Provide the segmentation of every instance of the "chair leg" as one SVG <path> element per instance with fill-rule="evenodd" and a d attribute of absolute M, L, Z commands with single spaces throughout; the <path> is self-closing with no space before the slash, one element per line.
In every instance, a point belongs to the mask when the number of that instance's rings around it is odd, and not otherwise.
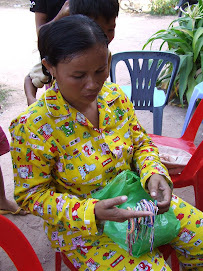
<path fill-rule="evenodd" d="M 197 98 L 195 94 L 191 99 L 189 104 L 185 118 L 185 119 L 182 131 L 181 136 L 184 134 L 186 129 L 188 125 L 193 112 L 193 111 L 196 101 Z"/>
<path fill-rule="evenodd" d="M 180 266 L 179 263 L 175 250 L 173 248 L 171 255 L 171 267 L 173 271 L 179 271 Z"/>
<path fill-rule="evenodd" d="M 55 252 L 55 271 L 61 271 L 61 264 L 62 260 L 61 257 L 61 253 L 59 252 Z"/>
<path fill-rule="evenodd" d="M 162 128 L 163 112 L 163 107 L 154 107 L 153 112 L 153 134 L 160 135 L 162 134 Z"/>

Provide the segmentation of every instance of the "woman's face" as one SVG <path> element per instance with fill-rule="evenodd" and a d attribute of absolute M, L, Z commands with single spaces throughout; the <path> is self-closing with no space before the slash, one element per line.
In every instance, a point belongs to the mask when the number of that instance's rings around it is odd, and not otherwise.
<path fill-rule="evenodd" d="M 82 110 L 86 108 L 93 102 L 96 100 L 98 94 L 102 87 L 104 82 L 108 76 L 108 49 L 103 45 L 98 44 L 93 47 L 79 54 L 74 56 L 71 60 L 68 58 L 63 61 L 58 63 L 56 67 L 48 65 L 47 63 L 43 63 L 50 72 L 56 79 L 61 93 L 65 100 L 69 102 L 72 106 L 79 110 Z"/>

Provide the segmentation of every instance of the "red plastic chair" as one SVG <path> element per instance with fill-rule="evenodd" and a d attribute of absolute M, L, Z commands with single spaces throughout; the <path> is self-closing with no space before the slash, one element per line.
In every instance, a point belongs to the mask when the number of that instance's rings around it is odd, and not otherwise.
<path fill-rule="evenodd" d="M 7 218 L 1 215 L 0 216 L 0 247 L 2 247 L 8 255 L 9 257 L 13 262 L 18 271 L 43 271 L 43 269 L 36 254 L 31 245 L 27 239 L 17 226 Z"/>
<path fill-rule="evenodd" d="M 201 197 L 201 193 L 203 193 L 203 186 L 196 180 L 198 171 L 202 169 L 201 168 L 203 163 L 203 143 L 202 141 L 197 149 L 194 144 L 194 140 L 199 127 L 203 119 L 203 99 L 201 101 L 196 109 L 194 114 L 191 120 L 182 137 L 178 138 L 174 138 L 154 135 L 150 135 L 154 143 L 156 144 L 174 147 L 184 150 L 192 154 L 192 156 L 188 163 L 185 167 L 181 174 L 171 175 L 172 180 L 175 188 L 179 188 L 191 185 L 194 187 L 196 207 L 203 211 L 203 197 Z"/>
<path fill-rule="evenodd" d="M 61 271 L 61 267 L 62 259 L 63 261 L 68 268 L 72 271 L 76 271 L 79 269 L 76 269 L 72 263 L 63 252 L 56 252 L 55 255 L 55 271 Z"/>
<path fill-rule="evenodd" d="M 167 146 L 174 147 L 184 150 L 192 154 L 192 156 L 188 163 L 185 167 L 181 174 L 171 175 L 172 180 L 175 188 L 179 188 L 184 187 L 191 185 L 194 187 L 195 197 L 195 204 L 197 208 L 203 211 L 203 188 L 202 184 L 203 174 L 203 140 L 200 144 L 197 149 L 194 144 L 194 140 L 199 127 L 202 121 L 203 117 L 203 100 L 201 100 L 191 120 L 182 137 L 178 138 L 174 138 L 155 135 L 150 135 L 155 144 L 163 145 Z M 170 245 L 165 245 L 160 247 L 159 246 L 159 250 L 163 253 L 165 259 L 168 259 L 169 256 L 171 256 L 172 271 L 179 271 L 179 263 L 174 250 Z"/>

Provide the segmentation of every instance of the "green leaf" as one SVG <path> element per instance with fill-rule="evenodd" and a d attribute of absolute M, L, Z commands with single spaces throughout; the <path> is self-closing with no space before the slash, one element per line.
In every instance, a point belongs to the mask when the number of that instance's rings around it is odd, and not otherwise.
<path fill-rule="evenodd" d="M 196 44 L 194 50 L 193 48 L 194 52 L 194 61 L 193 59 L 194 63 L 197 59 L 201 50 L 202 50 L 203 44 L 203 38 L 201 39 L 199 39 Z"/>
<path fill-rule="evenodd" d="M 192 39 L 193 37 L 193 31 L 186 29 L 180 28 L 175 30 L 176 34 L 180 33 L 179 32 L 179 31 L 184 33 L 191 37 Z M 186 37 L 185 36 L 185 38 L 186 38 Z"/>
<path fill-rule="evenodd" d="M 182 105 L 183 103 L 183 96 L 186 90 L 187 86 L 187 81 L 190 73 L 193 67 L 193 56 L 192 54 L 188 54 L 185 58 L 180 69 L 179 70 L 180 81 L 179 84 L 179 91 L 180 101 Z"/>
<path fill-rule="evenodd" d="M 187 99 L 188 103 L 189 103 L 191 96 L 194 90 L 194 88 L 197 84 L 196 80 L 195 79 L 196 69 L 193 69 L 193 70 L 190 74 L 188 78 L 188 86 L 186 94 Z"/>
<path fill-rule="evenodd" d="M 202 72 L 201 71 L 202 77 L 202 82 L 203 80 L 203 52 L 200 53 L 201 63 L 201 70 Z"/>
<path fill-rule="evenodd" d="M 201 28 L 198 28 L 194 36 L 192 45 L 193 47 L 194 49 L 195 47 L 196 43 L 201 35 L 203 34 L 203 27 L 199 27 Z"/>

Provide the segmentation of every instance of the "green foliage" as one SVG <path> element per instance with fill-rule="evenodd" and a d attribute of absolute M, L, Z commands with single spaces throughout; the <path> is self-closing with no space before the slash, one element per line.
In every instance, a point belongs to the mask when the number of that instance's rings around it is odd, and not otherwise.
<path fill-rule="evenodd" d="M 177 0 L 150 0 L 151 4 L 151 9 L 150 13 L 152 14 L 163 15 L 172 15 L 177 14 L 177 11 L 174 9 L 178 2 Z"/>
<path fill-rule="evenodd" d="M 160 30 L 151 36 L 148 40 L 143 47 L 143 50 L 149 43 L 152 50 L 153 41 L 158 40 L 162 40 L 159 50 L 163 50 L 163 45 L 166 44 L 170 52 L 174 52 L 180 56 L 180 64 L 178 74 L 176 78 L 175 85 L 173 90 L 180 99 L 181 104 L 183 104 L 183 98 L 186 93 L 187 102 L 189 102 L 191 96 L 195 85 L 202 81 L 203 81 L 203 18 L 203 4 L 202 0 L 200 0 L 198 4 L 188 7 L 186 11 L 183 10 L 184 16 L 172 21 L 167 30 Z M 167 77 L 171 77 L 170 76 L 171 69 L 166 68 L 162 78 L 160 78 L 160 84 L 167 81 Z"/>

